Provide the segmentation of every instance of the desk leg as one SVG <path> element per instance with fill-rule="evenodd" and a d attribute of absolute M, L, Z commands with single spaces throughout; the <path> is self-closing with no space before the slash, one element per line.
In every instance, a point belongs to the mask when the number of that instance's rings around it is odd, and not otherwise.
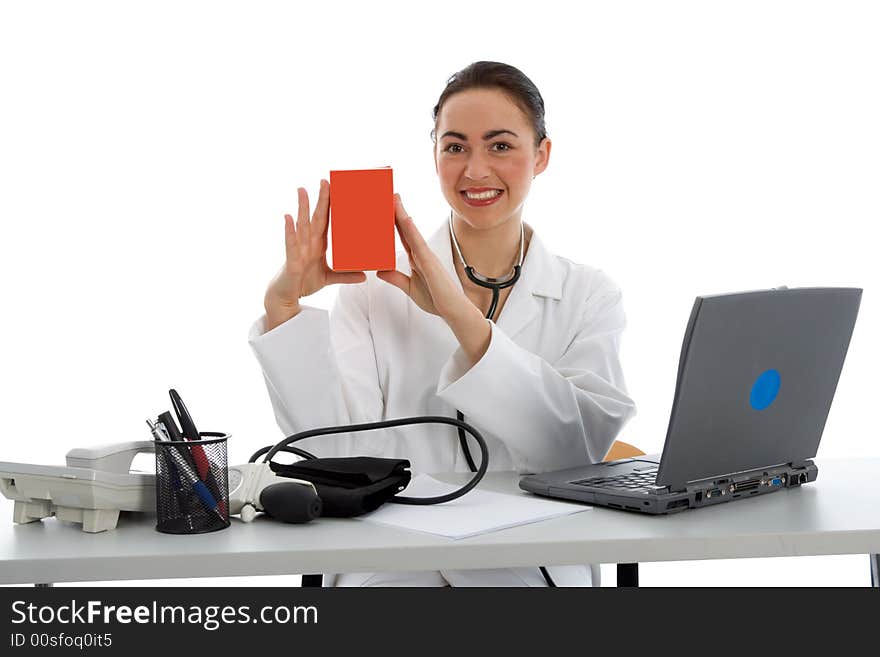
<path fill-rule="evenodd" d="M 871 587 L 880 588 L 880 554 L 869 554 L 871 573 Z"/>
<path fill-rule="evenodd" d="M 303 574 L 301 587 L 317 587 L 319 588 L 323 586 L 323 574 Z"/>
<path fill-rule="evenodd" d="M 638 563 L 629 563 L 627 564 L 617 564 L 617 587 L 639 587 L 638 574 Z"/>

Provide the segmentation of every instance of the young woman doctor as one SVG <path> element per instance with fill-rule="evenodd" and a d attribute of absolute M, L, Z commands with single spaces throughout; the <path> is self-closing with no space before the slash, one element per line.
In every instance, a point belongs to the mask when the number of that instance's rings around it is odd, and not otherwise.
<path fill-rule="evenodd" d="M 533 179 L 547 168 L 552 144 L 545 131 L 543 99 L 534 84 L 518 68 L 495 62 L 476 62 L 451 77 L 434 110 L 434 159 L 441 188 L 452 212 L 426 241 L 395 194 L 396 226 L 406 253 L 398 255 L 399 271 L 335 273 L 326 264 L 329 182 L 322 180 L 316 207 L 310 219 L 307 192 L 298 188 L 298 219 L 285 215 L 286 261 L 264 295 L 265 314 L 251 328 L 249 341 L 261 366 L 278 424 L 285 435 L 312 428 L 424 415 L 462 416 L 482 433 L 489 446 L 489 469 L 541 472 L 601 461 L 635 408 L 626 391 L 617 351 L 625 322 L 620 289 L 601 271 L 551 254 L 521 215 Z M 454 426 L 412 425 L 392 429 L 315 437 L 297 445 L 319 456 L 367 455 L 409 459 L 414 470 L 423 472 L 468 471 L 468 454 Z M 324 585 L 351 586 L 546 586 L 548 578 L 537 568 L 425 572 L 363 573 L 324 576 Z M 548 566 L 547 572 L 557 586 L 598 586 L 597 566 Z M 333 283 L 343 283 L 332 313 L 300 304 L 300 300 Z"/>

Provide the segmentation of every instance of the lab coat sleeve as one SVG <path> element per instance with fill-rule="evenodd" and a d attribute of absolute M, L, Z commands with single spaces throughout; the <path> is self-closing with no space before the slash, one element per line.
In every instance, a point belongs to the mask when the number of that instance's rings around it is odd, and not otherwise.
<path fill-rule="evenodd" d="M 378 380 L 374 350 L 369 324 L 368 298 L 365 284 L 341 286 L 332 315 L 325 310 L 303 306 L 299 314 L 271 330 L 265 332 L 265 316 L 260 317 L 252 326 L 249 335 L 249 343 L 261 367 L 277 422 L 282 431 L 287 435 L 313 428 L 361 423 L 380 419 L 384 403 Z M 333 434 L 304 440 L 296 445 L 320 455 L 342 455 L 351 452 L 353 436 L 344 434 Z"/>
<path fill-rule="evenodd" d="M 634 402 L 627 396 L 619 356 L 620 337 L 626 323 L 619 289 L 607 280 L 605 284 L 588 296 L 579 328 L 564 353 L 555 362 L 550 363 L 516 344 L 492 322 L 490 344 L 482 358 L 470 368 L 463 350 L 457 349 L 441 371 L 437 394 L 463 412 L 467 421 L 492 433 L 504 442 L 520 472 L 547 472 L 601 461 L 609 450 L 621 428 L 635 412 Z"/>

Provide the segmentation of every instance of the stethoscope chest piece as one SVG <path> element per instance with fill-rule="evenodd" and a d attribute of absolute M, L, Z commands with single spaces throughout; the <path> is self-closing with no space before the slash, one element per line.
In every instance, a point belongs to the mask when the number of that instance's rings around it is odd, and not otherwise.
<path fill-rule="evenodd" d="M 497 306 L 498 299 L 500 290 L 510 287 L 519 279 L 524 257 L 524 226 L 521 222 L 521 229 L 520 250 L 518 263 L 514 266 L 512 271 L 503 278 L 495 278 L 482 275 L 466 262 L 456 238 L 451 214 L 450 212 L 449 225 L 451 239 L 466 274 L 471 281 L 480 286 L 491 290 L 493 294 L 493 300 L 486 317 L 491 319 Z"/>

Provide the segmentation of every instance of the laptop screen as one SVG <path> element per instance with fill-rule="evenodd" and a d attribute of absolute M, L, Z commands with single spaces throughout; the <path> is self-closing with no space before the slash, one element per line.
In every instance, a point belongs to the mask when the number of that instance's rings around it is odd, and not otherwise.
<path fill-rule="evenodd" d="M 685 335 L 675 395 L 657 483 L 681 490 L 687 482 L 779 464 L 797 463 L 815 456 L 848 348 L 861 297 L 860 288 L 798 288 L 698 297 Z"/>

